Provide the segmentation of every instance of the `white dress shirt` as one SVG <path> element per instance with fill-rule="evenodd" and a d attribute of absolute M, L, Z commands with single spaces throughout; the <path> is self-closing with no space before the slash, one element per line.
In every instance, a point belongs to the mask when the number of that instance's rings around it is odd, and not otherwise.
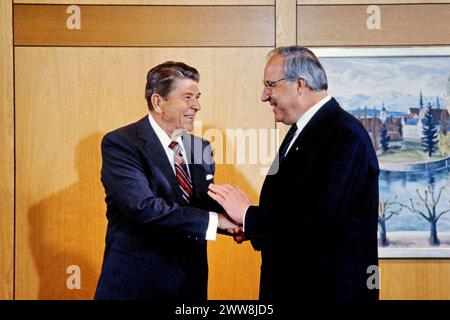
<path fill-rule="evenodd" d="M 172 140 L 169 136 L 159 125 L 153 118 L 149 113 L 148 118 L 151 126 L 155 132 L 163 147 L 165 151 L 172 168 L 176 175 L 174 160 L 174 152 L 169 146 Z M 217 231 L 218 223 L 218 214 L 214 212 L 209 212 L 209 217 L 210 217 L 207 230 L 205 240 L 216 240 Z M 182 155 L 184 159 L 187 159 L 182 138 L 180 136 L 175 140 L 179 143 Z M 186 166 L 190 174 L 189 166 L 186 163 Z"/>

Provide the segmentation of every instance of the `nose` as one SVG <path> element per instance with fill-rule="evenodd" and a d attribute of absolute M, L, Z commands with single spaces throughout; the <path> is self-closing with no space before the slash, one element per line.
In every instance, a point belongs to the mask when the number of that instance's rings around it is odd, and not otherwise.
<path fill-rule="evenodd" d="M 261 96 L 261 101 L 266 102 L 270 100 L 270 91 L 265 87 L 264 86 Z"/>
<path fill-rule="evenodd" d="M 191 108 L 195 110 L 195 111 L 199 111 L 201 108 L 201 106 L 198 99 L 193 99 L 193 101 L 190 107 Z"/>

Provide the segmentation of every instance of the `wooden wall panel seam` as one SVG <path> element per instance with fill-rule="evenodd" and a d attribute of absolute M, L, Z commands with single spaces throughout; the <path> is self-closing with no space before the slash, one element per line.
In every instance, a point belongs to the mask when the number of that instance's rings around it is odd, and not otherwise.
<path fill-rule="evenodd" d="M 1 157 L 0 168 L 0 173 L 2 180 L 0 198 L 0 299 L 7 299 L 9 300 L 14 298 L 14 258 L 13 254 L 14 248 L 14 153 L 14 140 L 13 119 L 14 113 L 13 104 L 13 43 L 12 34 L 13 30 L 12 19 L 12 0 L 1 1 L 0 8 L 0 88 L 1 93 L 0 98 L 0 153 Z"/>
<path fill-rule="evenodd" d="M 14 148 L 13 153 L 14 161 L 14 165 L 13 184 L 14 182 L 13 193 L 14 197 L 13 202 L 13 263 L 13 300 L 17 299 L 16 298 L 16 238 L 16 179 L 16 111 L 16 105 L 15 82 L 15 55 L 14 38 L 15 34 L 14 21 L 14 7 L 13 0 L 12 0 L 12 8 L 11 12 L 12 18 L 12 41 L 13 67 L 13 138 L 13 142 Z"/>
<path fill-rule="evenodd" d="M 260 0 L 256 1 L 240 0 L 233 0 L 235 1 L 226 0 L 213 3 L 215 1 L 210 1 L 211 3 L 205 3 L 205 1 L 185 0 L 173 1 L 175 0 L 159 1 L 153 1 L 149 0 L 148 2 L 144 0 L 139 1 L 131 0 L 117 0 L 124 3 L 116 3 L 115 1 L 107 0 L 69 0 L 71 1 L 43 0 L 34 1 L 26 0 L 13 0 L 13 4 L 40 5 L 109 5 L 117 5 L 121 6 L 138 5 L 151 6 L 149 5 L 160 6 L 166 5 L 175 6 L 185 5 L 194 6 L 228 6 L 226 5 L 233 6 L 243 5 L 262 6 L 266 5 L 269 6 L 274 5 L 274 0 Z M 224 3 L 226 1 L 229 3 Z"/>
<path fill-rule="evenodd" d="M 219 7 L 274 7 L 274 5 L 263 4 L 259 5 L 255 4 L 238 4 L 234 5 L 232 4 L 210 5 L 202 4 L 204 5 L 193 5 L 185 4 L 187 5 L 165 4 L 106 4 L 91 4 L 85 3 L 87 4 L 76 4 L 80 7 L 86 6 L 93 7 L 174 7 L 193 8 L 210 7 L 214 8 Z M 68 4 L 60 3 L 15 3 L 13 7 L 20 6 L 69 6 Z"/>
<path fill-rule="evenodd" d="M 203 48 L 243 48 L 241 49 L 250 48 L 274 48 L 276 45 L 266 45 L 244 46 L 233 46 L 229 45 L 225 46 L 205 46 L 207 45 L 189 46 L 156 46 L 158 45 L 152 46 L 120 46 L 116 45 L 112 46 L 104 45 L 105 46 L 97 45 L 13 45 L 17 48 L 23 47 L 46 48 L 93 48 L 163 48 L 173 48 L 180 49 L 187 48 L 185 49 L 192 48 L 196 49 Z"/>
<path fill-rule="evenodd" d="M 297 5 L 322 5 L 326 6 L 337 5 L 382 5 L 399 4 L 403 5 L 424 4 L 426 5 L 431 4 L 445 4 L 450 3 L 450 0 L 444 0 L 431 2 L 427 2 L 422 0 L 398 0 L 394 1 L 388 0 L 370 0 L 362 1 L 354 0 L 356 1 L 348 0 L 297 0 Z"/>
<path fill-rule="evenodd" d="M 322 4 L 297 4 L 297 7 L 349 7 L 366 6 L 370 6 L 367 4 L 356 3 L 346 4 L 324 4 L 320 3 Z M 450 4 L 450 2 L 448 3 L 386 3 L 378 4 L 377 6 L 381 7 L 386 6 L 401 6 L 405 7 L 414 6 L 428 6 L 443 5 Z"/>

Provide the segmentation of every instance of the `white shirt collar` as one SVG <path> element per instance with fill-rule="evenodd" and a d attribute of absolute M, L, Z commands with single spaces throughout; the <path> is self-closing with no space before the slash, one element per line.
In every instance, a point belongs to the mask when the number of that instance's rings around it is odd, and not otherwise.
<path fill-rule="evenodd" d="M 286 155 L 297 138 L 298 136 L 307 124 L 311 119 L 325 103 L 332 99 L 331 98 L 328 94 L 326 97 L 321 100 L 312 107 L 305 112 L 298 120 L 296 124 L 297 124 L 297 129 L 289 145 L 284 154 Z"/>
<path fill-rule="evenodd" d="M 174 157 L 174 152 L 169 146 L 172 140 L 171 139 L 168 134 L 164 131 L 154 119 L 151 114 L 150 112 L 148 116 L 148 117 L 150 124 L 162 145 L 164 149 L 174 172 L 175 172 Z M 180 144 L 181 148 L 181 152 L 186 162 L 186 153 L 184 149 L 183 141 L 181 136 L 180 136 L 175 140 Z M 190 171 L 189 166 L 187 166 L 189 172 L 190 174 Z"/>
<path fill-rule="evenodd" d="M 297 123 L 297 127 L 296 136 L 300 133 L 311 119 L 319 110 L 324 104 L 328 102 L 331 98 L 328 94 L 326 97 L 322 99 L 312 107 L 308 110 L 298 119 Z"/>
<path fill-rule="evenodd" d="M 154 130 L 161 143 L 164 147 L 164 148 L 168 148 L 168 147 L 172 140 L 171 139 L 168 134 L 164 131 L 154 119 L 151 114 L 150 112 L 148 116 L 148 117 L 150 124 Z M 181 136 L 179 136 L 176 140 L 183 148 L 183 144 Z"/>

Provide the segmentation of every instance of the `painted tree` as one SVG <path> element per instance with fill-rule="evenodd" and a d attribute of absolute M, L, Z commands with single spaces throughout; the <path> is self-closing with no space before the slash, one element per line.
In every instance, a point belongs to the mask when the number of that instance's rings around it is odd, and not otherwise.
<path fill-rule="evenodd" d="M 380 139 L 381 149 L 383 154 L 387 152 L 389 150 L 389 146 L 390 138 L 388 131 L 385 124 L 383 124 L 380 129 Z"/>
<path fill-rule="evenodd" d="M 440 121 L 440 127 L 438 147 L 441 154 L 441 156 L 446 156 L 450 154 L 450 135 L 448 135 L 448 124 L 450 117 L 449 112 L 445 109 L 444 108 L 441 112 Z"/>
<path fill-rule="evenodd" d="M 429 102 L 426 112 L 424 116 L 423 123 L 422 135 L 421 139 L 424 152 L 428 153 L 428 156 L 431 157 L 433 153 L 437 151 L 438 138 L 437 127 L 433 120 L 432 110 L 431 112 L 432 106 Z"/>
<path fill-rule="evenodd" d="M 440 218 L 446 213 L 450 212 L 450 209 L 439 212 L 437 208 L 439 202 L 442 194 L 442 192 L 445 188 L 445 186 L 441 187 L 438 192 L 436 197 L 434 190 L 429 185 L 422 195 L 418 188 L 416 191 L 418 197 L 422 203 L 416 202 L 416 206 L 414 203 L 412 198 L 410 198 L 410 206 L 405 204 L 401 204 L 402 207 L 408 208 L 411 212 L 419 214 L 422 217 L 429 223 L 430 227 L 430 233 L 429 242 L 431 246 L 439 246 L 440 242 L 437 231 L 437 224 Z M 421 204 L 421 208 L 417 207 Z M 449 203 L 450 206 L 450 200 Z"/>
<path fill-rule="evenodd" d="M 441 112 L 440 121 L 440 134 L 444 136 L 446 136 L 448 131 L 448 127 L 447 124 L 450 117 L 448 111 L 445 109 L 444 108 Z"/>
<path fill-rule="evenodd" d="M 379 202 L 379 212 L 378 223 L 380 232 L 380 236 L 378 241 L 379 245 L 385 247 L 389 245 L 389 240 L 387 239 L 386 222 L 390 219 L 395 215 L 399 215 L 400 212 L 403 208 L 400 203 L 396 203 L 397 195 L 391 202 L 389 197 L 387 200 Z M 393 206 L 398 206 L 395 211 Z"/>

